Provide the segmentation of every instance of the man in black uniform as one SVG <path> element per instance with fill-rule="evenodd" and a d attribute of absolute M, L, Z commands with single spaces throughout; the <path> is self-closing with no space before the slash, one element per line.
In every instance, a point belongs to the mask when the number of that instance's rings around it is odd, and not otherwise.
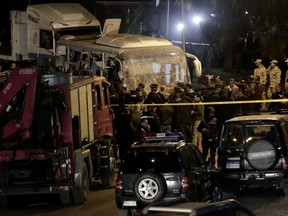
<path fill-rule="evenodd" d="M 214 164 L 215 162 L 215 158 L 217 146 L 217 138 L 218 132 L 217 130 L 219 125 L 218 122 L 217 118 L 215 116 L 215 109 L 211 106 L 206 109 L 205 118 L 200 124 L 198 128 L 197 127 L 198 131 L 202 133 L 202 149 L 203 149 L 202 153 L 205 160 L 207 159 L 209 150 L 210 150 L 210 156 L 208 160 L 212 163 Z"/>
<path fill-rule="evenodd" d="M 159 84 L 151 84 L 150 86 L 151 90 L 149 94 L 147 96 L 146 100 L 143 102 L 146 104 L 158 104 L 163 103 L 163 101 L 161 97 L 158 93 L 157 91 L 158 85 Z"/>
<path fill-rule="evenodd" d="M 114 120 L 115 132 L 115 137 L 118 144 L 119 150 L 120 160 L 122 161 L 124 158 L 131 144 L 135 141 L 136 137 L 136 129 L 133 124 L 133 118 L 129 111 L 129 107 L 121 107 L 119 112 L 116 116 Z"/>

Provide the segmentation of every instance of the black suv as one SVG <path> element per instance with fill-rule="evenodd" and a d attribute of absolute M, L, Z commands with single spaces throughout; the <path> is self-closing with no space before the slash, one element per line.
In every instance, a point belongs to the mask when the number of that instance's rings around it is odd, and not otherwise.
<path fill-rule="evenodd" d="M 205 164 L 204 160 L 198 148 L 191 144 L 187 144 L 186 141 L 181 140 L 181 134 L 177 133 L 159 134 L 145 137 L 141 142 L 134 143 L 131 147 L 120 167 L 118 177 L 116 181 L 116 202 L 119 215 L 132 215 L 146 206 L 152 204 L 165 200 L 175 200 L 185 198 L 190 201 L 218 201 L 222 199 L 222 191 L 220 186 L 217 182 L 217 172 L 210 166 Z"/>
<path fill-rule="evenodd" d="M 280 114 L 262 113 L 260 114 L 248 115 L 235 117 L 225 122 L 222 126 L 219 139 L 218 160 L 218 166 L 221 170 L 223 179 L 226 185 L 226 183 L 231 182 L 236 192 L 244 188 L 252 185 L 265 186 L 272 186 L 279 190 L 284 195 L 285 193 L 283 185 L 283 180 L 287 175 L 288 154 L 287 150 L 288 142 L 288 115 Z"/>

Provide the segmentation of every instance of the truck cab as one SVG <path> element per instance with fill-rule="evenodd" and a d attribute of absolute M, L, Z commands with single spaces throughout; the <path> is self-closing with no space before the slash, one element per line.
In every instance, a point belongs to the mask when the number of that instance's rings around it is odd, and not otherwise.
<path fill-rule="evenodd" d="M 0 48 L 0 60 L 15 61 L 25 61 L 34 60 L 38 58 L 44 58 L 56 56 L 56 50 L 57 40 L 64 35 L 73 35 L 90 34 L 99 35 L 101 32 L 100 22 L 89 12 L 85 8 L 79 4 L 73 3 L 51 3 L 49 4 L 44 4 L 28 5 L 26 11 L 18 11 L 14 10 L 10 11 L 10 15 L 11 31 L 7 33 L 10 35 L 10 44 L 5 44 L 5 47 Z"/>
<path fill-rule="evenodd" d="M 63 204 L 81 204 L 86 201 L 89 189 L 89 183 L 94 180 L 107 187 L 113 183 L 115 168 L 115 158 L 113 150 L 113 113 L 110 108 L 109 85 L 105 77 L 73 77 L 66 73 L 48 73 L 38 67 L 17 68 L 13 70 L 0 91 L 0 195 L 9 197 L 26 194 L 41 194 L 54 193 L 59 194 Z"/>

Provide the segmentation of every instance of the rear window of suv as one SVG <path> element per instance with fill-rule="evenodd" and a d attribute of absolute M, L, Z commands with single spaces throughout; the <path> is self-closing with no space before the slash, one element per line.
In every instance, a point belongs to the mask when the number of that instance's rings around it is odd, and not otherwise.
<path fill-rule="evenodd" d="M 159 172 L 165 173 L 170 172 L 180 172 L 182 171 L 182 167 L 178 156 L 176 151 L 172 151 L 167 149 L 160 150 L 160 149 L 144 149 L 137 148 L 139 149 L 131 149 L 129 153 L 126 156 L 122 166 L 122 171 L 126 173 L 143 172 L 147 171 L 145 170 L 153 169 Z"/>
<path fill-rule="evenodd" d="M 265 123 L 253 124 L 249 123 L 245 124 L 241 123 L 229 123 L 231 124 L 226 124 L 223 133 L 221 141 L 222 142 L 222 146 L 228 147 L 232 147 L 238 148 L 251 143 L 258 140 L 266 140 L 273 144 L 275 144 L 279 143 L 279 136 L 278 131 L 281 131 L 278 129 L 277 131 L 278 124 L 272 123 Z"/>

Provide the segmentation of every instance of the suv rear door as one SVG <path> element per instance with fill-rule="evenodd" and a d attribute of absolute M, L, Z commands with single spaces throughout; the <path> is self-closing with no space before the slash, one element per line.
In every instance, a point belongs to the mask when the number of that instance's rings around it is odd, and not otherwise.
<path fill-rule="evenodd" d="M 260 122 L 237 122 L 233 123 L 225 124 L 220 140 L 219 157 L 223 169 L 228 171 L 239 170 L 253 170 L 251 169 L 260 170 L 265 170 L 270 168 L 276 164 L 279 159 L 279 152 L 277 149 L 282 146 L 279 144 L 283 142 L 280 137 L 283 137 L 279 133 L 279 125 L 275 122 L 272 121 L 268 122 Z"/>
<path fill-rule="evenodd" d="M 192 201 L 202 201 L 209 199 L 209 197 L 212 185 L 211 179 L 209 174 L 208 174 L 206 169 L 204 160 L 200 152 L 195 146 L 191 145 L 186 145 L 179 149 L 179 151 L 180 157 L 184 167 L 188 174 L 189 181 L 191 189 L 191 195 Z"/>

